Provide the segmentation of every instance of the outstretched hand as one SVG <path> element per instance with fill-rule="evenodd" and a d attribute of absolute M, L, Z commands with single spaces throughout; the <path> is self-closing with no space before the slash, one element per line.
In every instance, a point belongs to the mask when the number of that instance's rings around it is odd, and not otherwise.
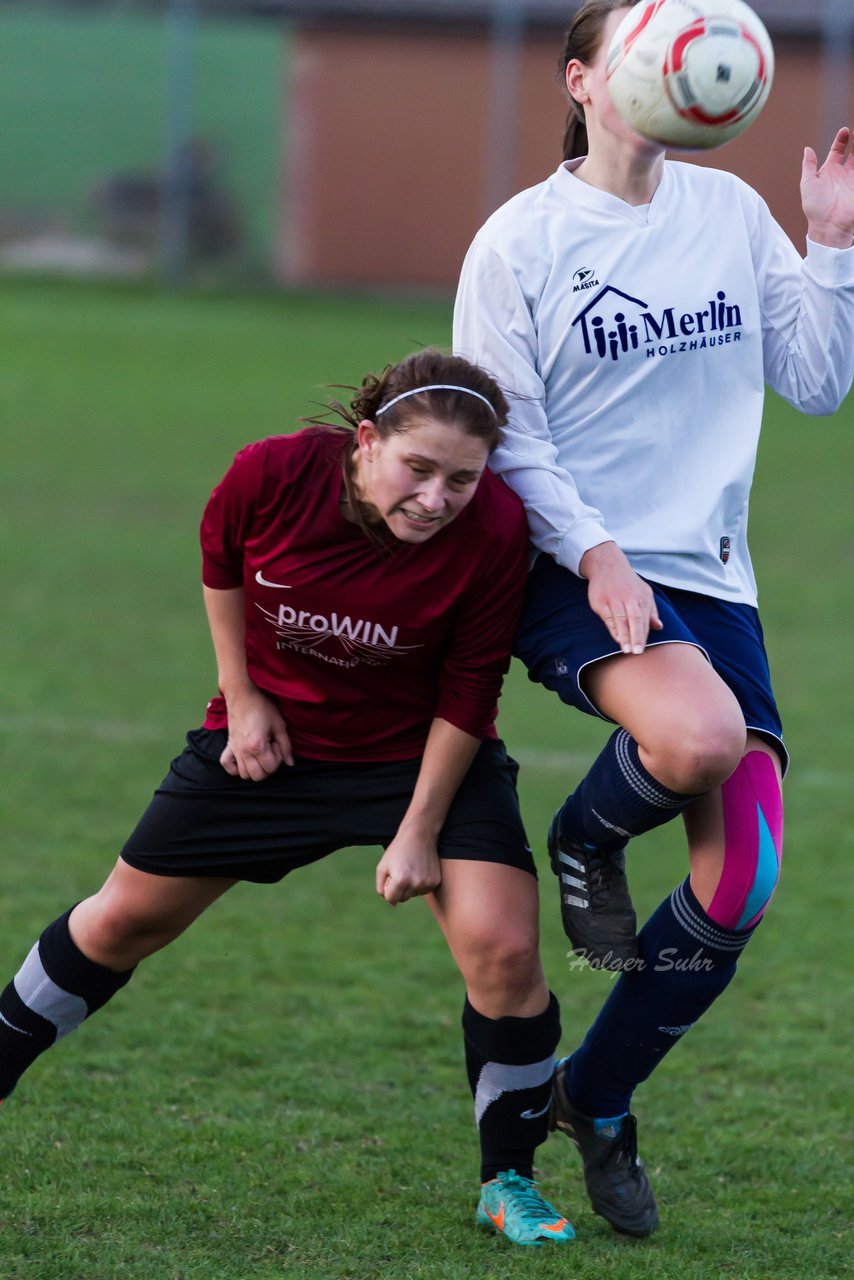
<path fill-rule="evenodd" d="M 854 148 L 850 148 L 851 129 L 843 128 L 838 131 L 824 164 L 819 167 L 815 151 L 809 147 L 805 148 L 800 188 L 803 209 L 808 223 L 808 237 L 815 242 L 838 248 L 850 248 L 854 234 Z"/>

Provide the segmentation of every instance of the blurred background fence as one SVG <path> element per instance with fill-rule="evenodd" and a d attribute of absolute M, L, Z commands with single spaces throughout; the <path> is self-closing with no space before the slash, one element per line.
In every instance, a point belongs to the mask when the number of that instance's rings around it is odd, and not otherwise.
<path fill-rule="evenodd" d="M 557 165 L 565 104 L 554 74 L 562 33 L 579 0 L 0 0 L 0 119 L 0 270 L 159 277 L 168 283 L 351 285 L 451 290 L 466 244 L 487 213 L 515 190 L 544 178 Z M 853 113 L 851 68 L 853 0 L 753 0 L 776 40 L 778 71 L 770 103 L 756 126 L 710 161 L 732 168 L 757 186 L 795 240 L 803 234 L 796 190 L 800 151 L 806 141 L 826 148 L 833 128 Z"/>
<path fill-rule="evenodd" d="M 287 36 L 282 24 L 199 7 L 196 19 L 189 8 L 124 0 L 48 4 L 31 1 L 0 4 L 0 117 L 3 121 L 0 172 L 0 263 L 10 267 L 134 275 L 164 268 L 162 260 L 163 190 L 176 142 L 185 149 L 190 265 L 194 276 L 252 284 L 269 280 L 281 168 L 282 109 L 287 58 Z"/>

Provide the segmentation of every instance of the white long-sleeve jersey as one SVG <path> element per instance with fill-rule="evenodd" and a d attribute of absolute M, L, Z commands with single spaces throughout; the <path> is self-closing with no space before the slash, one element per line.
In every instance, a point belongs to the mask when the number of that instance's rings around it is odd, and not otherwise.
<path fill-rule="evenodd" d="M 585 550 L 606 540 L 616 540 L 640 575 L 665 584 L 754 605 L 757 593 L 747 545 L 748 506 L 766 382 L 801 411 L 828 415 L 839 406 L 854 378 L 854 249 L 836 250 L 809 242 L 803 260 L 755 192 L 732 174 L 668 160 L 652 203 L 640 210 L 580 180 L 563 164 L 549 179 L 509 200 L 480 230 L 465 259 L 454 314 L 454 349 L 488 369 L 511 394 L 511 421 L 490 464 L 524 499 L 534 544 L 576 573 Z"/>

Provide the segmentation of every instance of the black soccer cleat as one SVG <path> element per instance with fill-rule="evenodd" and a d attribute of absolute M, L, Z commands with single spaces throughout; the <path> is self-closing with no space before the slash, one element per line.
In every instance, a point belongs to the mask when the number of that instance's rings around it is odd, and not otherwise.
<path fill-rule="evenodd" d="M 566 1059 L 558 1063 L 553 1085 L 553 1103 L 550 1118 L 550 1129 L 562 1131 L 572 1140 L 581 1154 L 586 1187 L 594 1211 L 607 1220 L 616 1231 L 636 1237 L 647 1237 L 657 1228 L 659 1219 L 655 1196 L 637 1149 L 636 1118 L 631 1114 L 597 1129 L 595 1120 L 582 1114 L 569 1102 L 564 1083 Z"/>
<path fill-rule="evenodd" d="M 596 968 L 619 971 L 627 960 L 636 959 L 639 953 L 636 932 L 636 917 L 629 893 L 625 872 L 625 850 L 608 853 L 594 846 L 576 843 L 560 834 L 560 808 L 553 817 L 548 833 L 547 843 L 551 866 L 560 881 L 562 923 L 574 953 L 588 960 Z"/>

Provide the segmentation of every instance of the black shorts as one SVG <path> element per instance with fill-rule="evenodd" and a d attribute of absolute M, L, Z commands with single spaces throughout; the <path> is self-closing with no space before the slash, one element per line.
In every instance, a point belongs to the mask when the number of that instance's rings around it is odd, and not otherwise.
<path fill-rule="evenodd" d="M 295 869 L 347 847 L 389 845 L 410 802 L 421 763 L 420 759 L 373 763 L 338 763 L 301 758 L 258 783 L 230 775 L 218 762 L 227 741 L 227 731 L 198 729 L 187 734 L 187 747 L 176 759 L 120 855 L 129 865 L 151 874 L 182 876 L 219 876 L 263 883 L 276 882 Z M 481 746 L 454 799 L 437 844 L 441 858 L 469 859 L 510 865 L 537 875 L 520 814 L 516 788 L 517 764 L 507 754 L 501 741 L 485 740 Z"/>

